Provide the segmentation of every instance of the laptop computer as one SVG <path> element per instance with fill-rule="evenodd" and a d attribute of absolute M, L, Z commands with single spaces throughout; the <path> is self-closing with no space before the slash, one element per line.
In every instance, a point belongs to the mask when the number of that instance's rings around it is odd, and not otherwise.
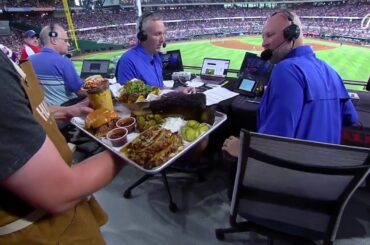
<path fill-rule="evenodd" d="M 164 81 L 165 80 L 170 80 L 172 79 L 172 75 L 174 72 L 178 72 L 183 71 L 183 65 L 180 50 L 170 50 L 172 51 L 160 52 L 159 54 L 162 60 L 163 68 L 163 72 L 162 72 Z"/>
<path fill-rule="evenodd" d="M 110 74 L 109 73 L 109 68 L 110 60 L 83 60 L 80 77 L 83 79 L 93 75 L 100 75 L 104 77 L 108 78 Z"/>
<path fill-rule="evenodd" d="M 220 59 L 204 58 L 202 68 L 201 67 L 200 79 L 205 83 L 215 84 L 219 85 L 220 84 L 226 80 L 226 76 L 230 65 L 230 60 L 224 59 Z"/>

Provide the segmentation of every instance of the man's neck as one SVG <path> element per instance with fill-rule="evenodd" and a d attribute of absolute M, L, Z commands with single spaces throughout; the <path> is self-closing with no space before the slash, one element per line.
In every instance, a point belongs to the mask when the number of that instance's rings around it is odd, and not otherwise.
<path fill-rule="evenodd" d="M 51 50 L 57 53 L 60 53 L 56 50 L 55 50 L 54 46 L 48 45 L 46 45 L 42 48 L 46 48 Z"/>
<path fill-rule="evenodd" d="M 140 44 L 141 46 L 148 55 L 152 58 L 154 57 L 155 53 L 153 54 L 152 52 L 148 51 L 148 50 L 144 45 L 143 46 L 141 42 Z"/>

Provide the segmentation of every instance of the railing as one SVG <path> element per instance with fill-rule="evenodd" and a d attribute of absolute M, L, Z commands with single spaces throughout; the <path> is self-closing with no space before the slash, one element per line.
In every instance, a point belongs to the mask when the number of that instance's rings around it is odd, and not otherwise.
<path fill-rule="evenodd" d="M 362 88 L 366 87 L 367 83 L 368 82 L 360 81 L 345 80 L 343 81 L 345 85 L 351 85 L 358 86 Z M 199 74 L 201 69 L 201 67 L 197 66 L 192 66 L 184 65 L 184 70 L 189 71 L 193 74 Z M 239 75 L 239 70 L 233 69 L 228 69 L 227 77 L 238 77 Z"/>

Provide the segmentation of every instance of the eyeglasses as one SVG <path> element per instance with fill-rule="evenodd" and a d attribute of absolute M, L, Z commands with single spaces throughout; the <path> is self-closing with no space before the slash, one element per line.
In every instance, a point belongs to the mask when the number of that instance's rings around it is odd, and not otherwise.
<path fill-rule="evenodd" d="M 56 38 L 62 40 L 66 43 L 70 43 L 70 39 L 68 38 L 62 38 L 58 37 Z"/>

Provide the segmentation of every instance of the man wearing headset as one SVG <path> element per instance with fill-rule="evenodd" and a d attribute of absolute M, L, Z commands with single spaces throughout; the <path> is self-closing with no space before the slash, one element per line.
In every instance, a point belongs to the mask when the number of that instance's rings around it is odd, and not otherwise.
<path fill-rule="evenodd" d="M 165 27 L 161 17 L 157 14 L 152 12 L 144 13 L 137 21 L 137 34 L 138 44 L 134 47 L 123 54 L 117 64 L 115 74 L 117 81 L 122 85 L 135 78 L 141 80 L 147 85 L 163 89 L 164 85 L 162 72 L 163 68 L 162 60 L 160 57 L 159 52 L 161 48 L 166 46 L 164 35 L 165 33 Z M 180 88 L 184 94 L 195 93 L 195 88 L 189 87 L 184 88 Z"/>
<path fill-rule="evenodd" d="M 81 90 L 83 82 L 77 73 L 71 60 L 63 56 L 68 53 L 69 44 L 69 40 L 66 32 L 63 27 L 57 24 L 45 26 L 40 33 L 40 42 L 43 47 L 40 53 L 34 55 L 29 57 L 38 78 L 44 91 L 45 99 L 49 106 L 59 106 L 68 101 L 74 100 L 78 101 L 78 96 L 84 97 L 87 94 Z"/>
<path fill-rule="evenodd" d="M 145 13 L 138 19 L 136 28 L 137 30 L 137 34 L 138 44 L 134 47 L 123 54 L 117 64 L 115 74 L 118 82 L 123 85 L 134 78 L 144 81 L 148 85 L 163 88 L 162 63 L 160 56 L 158 54 L 162 46 L 165 46 L 165 40 L 164 36 L 165 32 L 165 26 L 160 16 L 154 13 L 148 12 L 150 13 Z"/>
<path fill-rule="evenodd" d="M 268 134 L 336 144 L 340 143 L 342 127 L 356 124 L 358 120 L 358 115 L 351 101 L 341 78 L 329 65 L 316 58 L 311 47 L 303 43 L 302 25 L 297 15 L 286 10 L 282 10 L 272 15 L 267 21 L 263 29 L 263 46 L 265 50 L 260 55 L 266 60 L 270 60 L 277 65 L 272 72 L 268 86 L 262 98 L 258 115 L 258 132 Z M 240 151 L 238 138 L 232 136 L 225 140 L 222 150 L 237 158 Z"/>

